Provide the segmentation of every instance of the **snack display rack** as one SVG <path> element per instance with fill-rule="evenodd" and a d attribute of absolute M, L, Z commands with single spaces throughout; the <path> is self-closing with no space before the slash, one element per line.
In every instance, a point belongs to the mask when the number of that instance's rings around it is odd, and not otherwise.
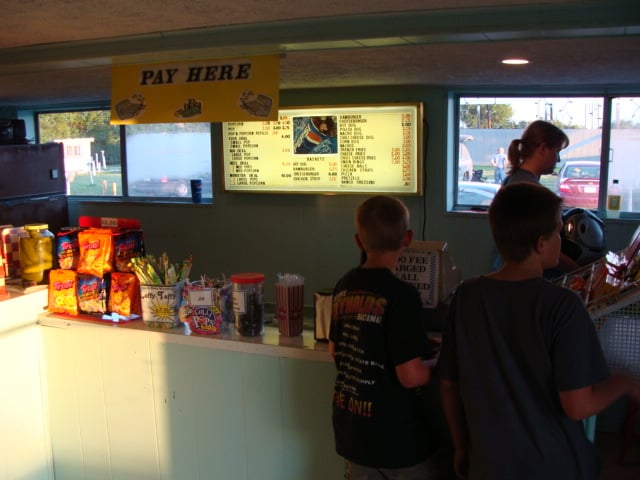
<path fill-rule="evenodd" d="M 596 331 L 607 363 L 611 371 L 626 371 L 640 381 L 640 227 L 638 227 L 628 247 L 616 253 L 610 252 L 604 257 L 573 272 L 564 275 L 555 282 L 578 292 L 582 296 Z M 629 401 L 622 429 L 623 440 L 618 459 L 618 464 L 622 462 L 631 443 L 639 410 L 637 402 Z M 589 439 L 593 441 L 595 437 L 596 415 L 584 420 L 585 430 Z"/>
<path fill-rule="evenodd" d="M 604 258 L 571 273 L 562 276 L 558 282 L 563 286 L 574 289 L 571 283 L 577 276 L 585 280 L 584 287 L 579 292 L 582 296 L 586 306 L 597 330 L 600 328 L 608 315 L 622 313 L 621 310 L 633 315 L 640 321 L 640 280 L 628 281 L 617 281 L 618 285 L 609 285 L 607 291 L 598 293 L 598 281 L 607 281 L 600 279 L 606 266 Z"/>
<path fill-rule="evenodd" d="M 561 276 L 556 282 L 577 292 L 581 295 L 597 330 L 601 328 L 608 316 L 630 316 L 640 321 L 640 227 L 637 228 L 628 247 L 618 252 L 609 252 L 604 257 L 574 271 Z"/>

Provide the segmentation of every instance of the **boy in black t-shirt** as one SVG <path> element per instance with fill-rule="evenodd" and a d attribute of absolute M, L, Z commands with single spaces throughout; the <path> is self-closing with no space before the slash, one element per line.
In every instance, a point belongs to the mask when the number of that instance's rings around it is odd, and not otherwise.
<path fill-rule="evenodd" d="M 431 371 L 425 360 L 433 357 L 431 346 L 421 325 L 422 307 L 419 292 L 412 286 L 395 276 L 396 265 L 403 250 L 412 241 L 412 232 L 409 227 L 409 212 L 402 202 L 390 196 L 379 195 L 370 198 L 357 208 L 355 241 L 364 254 L 362 264 L 346 273 L 338 282 L 333 293 L 332 317 L 329 348 L 337 369 L 333 398 L 333 423 L 337 453 L 348 461 L 351 480 L 392 478 L 401 480 L 428 479 L 433 471 L 428 460 L 433 447 L 429 443 L 424 407 L 418 387 L 425 385 L 431 377 Z"/>

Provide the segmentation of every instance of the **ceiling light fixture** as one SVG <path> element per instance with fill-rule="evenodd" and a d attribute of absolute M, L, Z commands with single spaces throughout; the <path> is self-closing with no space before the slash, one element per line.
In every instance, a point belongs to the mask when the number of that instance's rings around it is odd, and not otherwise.
<path fill-rule="evenodd" d="M 502 60 L 503 65 L 504 64 L 511 65 L 521 65 L 528 64 L 529 60 L 522 58 L 507 58 Z"/>

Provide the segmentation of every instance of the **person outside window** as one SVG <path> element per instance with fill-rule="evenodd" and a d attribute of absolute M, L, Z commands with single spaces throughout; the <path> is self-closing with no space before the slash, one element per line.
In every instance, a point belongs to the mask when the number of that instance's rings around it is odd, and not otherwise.
<path fill-rule="evenodd" d="M 491 160 L 491 164 L 494 168 L 494 183 L 501 184 L 503 183 L 505 176 L 505 168 L 507 160 L 505 153 L 504 147 L 500 147 L 497 153 L 493 156 Z"/>
<path fill-rule="evenodd" d="M 504 260 L 503 268 L 488 275 L 466 280 L 455 291 L 443 332 L 443 341 L 437 369 L 440 377 L 443 406 L 454 444 L 455 468 L 459 478 L 500 480 L 557 479 L 596 480 L 600 468 L 595 447 L 586 436 L 582 420 L 598 413 L 625 394 L 640 399 L 640 384 L 626 373 L 610 374 L 593 324 L 581 298 L 573 291 L 544 279 L 542 272 L 558 263 L 561 240 L 561 199 L 551 191 L 537 184 L 524 182 L 506 186 L 498 191 L 489 209 L 489 222 L 494 240 Z"/>
<path fill-rule="evenodd" d="M 429 439 L 429 428 L 420 388 L 431 380 L 431 369 L 426 360 L 434 358 L 431 345 L 422 326 L 422 305 L 418 289 L 396 277 L 395 271 L 400 255 L 412 240 L 408 209 L 399 199 L 380 194 L 368 199 L 357 208 L 355 241 L 363 253 L 361 264 L 347 272 L 336 284 L 333 295 L 329 350 L 337 369 L 333 395 L 333 423 L 336 451 L 347 460 L 350 480 L 374 479 L 423 480 L 436 478 L 430 458 L 437 448 Z"/>

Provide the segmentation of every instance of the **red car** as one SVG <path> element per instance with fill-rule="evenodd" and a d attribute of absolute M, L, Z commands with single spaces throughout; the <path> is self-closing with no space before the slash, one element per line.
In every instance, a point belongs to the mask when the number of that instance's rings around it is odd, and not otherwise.
<path fill-rule="evenodd" d="M 568 161 L 562 166 L 558 176 L 557 187 L 558 195 L 563 198 L 563 205 L 566 207 L 579 207 L 587 209 L 598 209 L 600 166 L 599 161 L 584 161 Z"/>

